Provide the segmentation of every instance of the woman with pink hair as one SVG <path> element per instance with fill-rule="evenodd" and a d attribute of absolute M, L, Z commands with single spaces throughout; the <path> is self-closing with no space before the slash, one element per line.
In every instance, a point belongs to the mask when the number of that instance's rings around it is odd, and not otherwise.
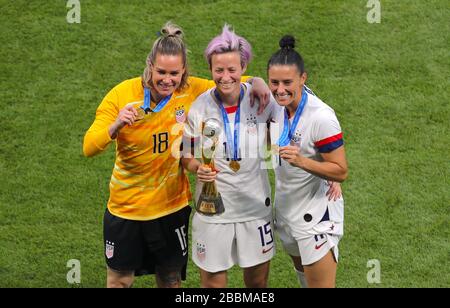
<path fill-rule="evenodd" d="M 184 131 L 184 140 L 188 140 L 187 144 L 202 145 L 208 132 L 203 131 L 204 123 L 215 122 L 216 136 L 215 154 L 213 160 L 214 168 L 208 167 L 187 153 L 182 162 L 186 169 L 197 175 L 196 198 L 198 201 L 204 184 L 215 181 L 223 202 L 224 211 L 213 215 L 197 210 L 193 218 L 192 247 L 192 257 L 194 262 L 200 269 L 202 287 L 227 287 L 227 270 L 237 264 L 242 268 L 246 287 L 258 288 L 267 287 L 270 260 L 275 254 L 275 244 L 273 235 L 272 206 L 270 183 L 265 165 L 265 149 L 267 142 L 267 124 L 276 108 L 280 108 L 273 98 L 262 114 L 257 114 L 257 109 L 250 104 L 251 84 L 241 83 L 241 79 L 252 57 L 251 47 L 247 40 L 235 34 L 226 24 L 221 34 L 210 41 L 205 53 L 216 87 L 205 92 L 192 105 Z"/>

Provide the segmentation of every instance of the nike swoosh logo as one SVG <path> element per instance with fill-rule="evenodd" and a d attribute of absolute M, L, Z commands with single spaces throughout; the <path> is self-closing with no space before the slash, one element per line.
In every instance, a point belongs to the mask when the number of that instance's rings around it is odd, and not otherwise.
<path fill-rule="evenodd" d="M 187 249 L 185 252 L 184 250 L 182 255 L 185 256 L 187 253 Z"/>
<path fill-rule="evenodd" d="M 185 95 L 180 95 L 175 97 L 175 99 L 184 98 L 182 97 L 186 97 L 189 95 L 187 94 L 183 94 Z"/>
<path fill-rule="evenodd" d="M 323 242 L 322 244 L 318 245 L 315 246 L 316 251 L 317 250 L 321 248 L 326 242 L 327 244 L 327 241 Z"/>
<path fill-rule="evenodd" d="M 273 249 L 274 246 L 271 246 L 271 247 L 267 249 L 263 249 L 262 252 L 264 254 L 268 252 Z"/>

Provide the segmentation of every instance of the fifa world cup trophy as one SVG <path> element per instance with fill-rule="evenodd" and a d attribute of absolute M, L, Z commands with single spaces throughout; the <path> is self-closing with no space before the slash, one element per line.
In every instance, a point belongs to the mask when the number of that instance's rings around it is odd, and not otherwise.
<path fill-rule="evenodd" d="M 219 137 L 221 130 L 221 126 L 219 121 L 215 119 L 208 119 L 202 123 L 202 142 L 201 146 L 202 156 L 202 163 L 210 168 L 214 171 L 214 156 L 219 139 Z M 199 213 L 210 216 L 223 213 L 225 210 L 221 196 L 217 189 L 215 182 L 203 183 L 202 191 L 196 205 L 196 209 Z"/>

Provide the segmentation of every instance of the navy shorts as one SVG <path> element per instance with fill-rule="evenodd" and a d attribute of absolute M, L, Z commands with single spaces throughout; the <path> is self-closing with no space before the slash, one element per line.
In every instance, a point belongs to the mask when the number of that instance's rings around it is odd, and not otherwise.
<path fill-rule="evenodd" d="M 104 217 L 104 243 L 106 263 L 110 269 L 117 271 L 134 271 L 136 276 L 148 274 L 153 274 L 160 271 L 181 272 L 182 279 L 186 280 L 186 267 L 188 259 L 188 238 L 189 218 L 191 211 L 190 206 L 186 206 L 179 211 L 157 219 L 146 221 L 137 221 L 120 218 L 111 214 L 107 208 Z"/>

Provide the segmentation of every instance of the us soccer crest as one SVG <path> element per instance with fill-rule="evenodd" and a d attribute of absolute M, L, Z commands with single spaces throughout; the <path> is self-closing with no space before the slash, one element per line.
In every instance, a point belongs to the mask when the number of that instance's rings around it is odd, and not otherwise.
<path fill-rule="evenodd" d="M 252 114 L 251 114 L 247 116 L 246 120 L 247 130 L 250 135 L 255 135 L 257 132 L 257 117 Z"/>
<path fill-rule="evenodd" d="M 111 259 L 114 255 L 114 243 L 109 241 L 106 241 L 105 248 L 105 254 L 108 259 Z"/>
<path fill-rule="evenodd" d="M 299 130 L 296 130 L 294 134 L 291 139 L 291 143 L 292 143 L 296 145 L 300 146 L 301 142 L 301 134 Z"/>
<path fill-rule="evenodd" d="M 182 106 L 176 107 L 175 110 L 175 117 L 177 122 L 180 123 L 184 123 L 186 119 L 186 115 L 185 110 L 183 104 Z"/>
<path fill-rule="evenodd" d="M 206 246 L 203 244 L 197 242 L 196 246 L 197 250 L 197 257 L 200 261 L 204 261 L 204 260 L 206 256 Z"/>

